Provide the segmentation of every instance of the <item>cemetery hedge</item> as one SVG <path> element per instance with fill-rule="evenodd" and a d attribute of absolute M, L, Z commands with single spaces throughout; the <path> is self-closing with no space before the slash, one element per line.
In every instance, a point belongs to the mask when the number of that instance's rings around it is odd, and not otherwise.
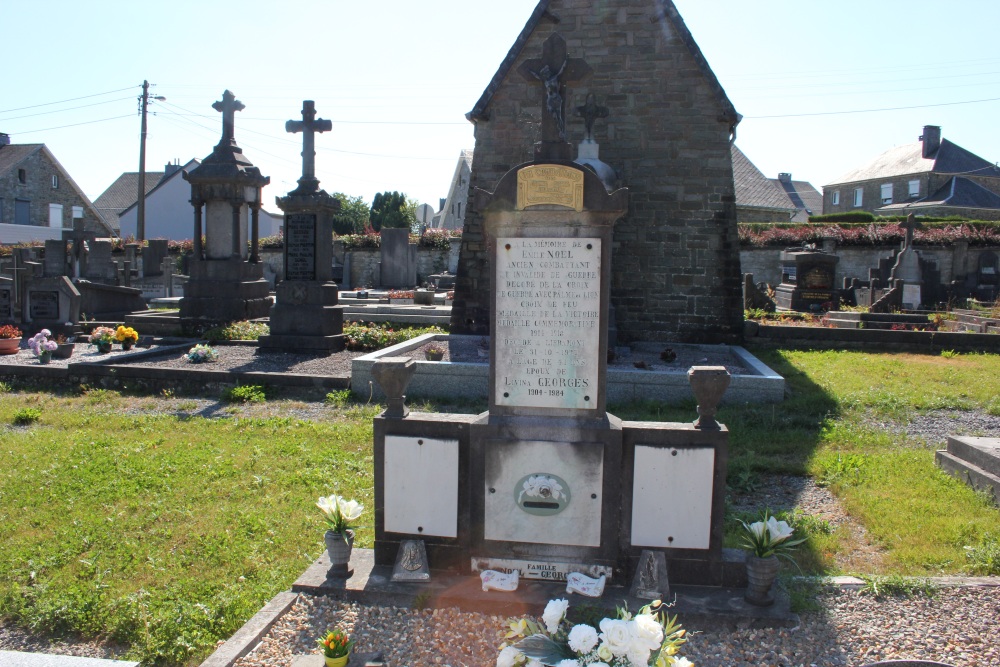
<path fill-rule="evenodd" d="M 738 230 L 741 247 L 798 246 L 809 243 L 821 246 L 825 238 L 833 238 L 839 246 L 884 246 L 901 244 L 905 237 L 905 232 L 897 222 L 881 222 L 877 223 L 857 224 L 844 223 L 823 225 L 783 223 L 739 223 Z M 914 243 L 919 246 L 949 246 L 958 241 L 966 241 L 971 246 L 1000 246 L 1000 221 L 979 221 L 975 222 L 923 222 L 923 228 L 915 230 Z"/>
<path fill-rule="evenodd" d="M 322 550 L 323 523 L 314 504 L 318 496 L 338 492 L 367 505 L 356 545 L 369 548 L 373 538 L 372 419 L 382 408 L 332 395 L 309 422 L 290 417 L 299 406 L 290 401 L 233 405 L 174 397 L 138 396 L 85 387 L 71 394 L 0 388 L 0 480 L 0 617 L 39 631 L 108 638 L 131 646 L 129 657 L 151 665 L 196 665 L 280 590 L 285 590 Z M 1000 354 L 924 355 L 852 351 L 760 349 L 753 352 L 787 379 L 788 397 L 781 405 L 725 405 L 719 415 L 731 432 L 729 492 L 758 490 L 771 474 L 807 475 L 832 491 L 868 536 L 860 540 L 848 525 L 795 514 L 785 516 L 808 540 L 797 558 L 807 574 L 929 575 L 955 573 L 1000 574 L 1000 513 L 982 497 L 934 467 L 934 444 L 905 434 L 908 420 L 936 410 L 1000 413 L 1000 401 L 988 379 L 1000 376 Z M 613 406 L 610 411 L 624 419 L 690 422 L 694 404 L 676 406 L 648 403 Z M 750 517 L 729 511 L 727 545 L 735 546 L 735 519 Z M 17 427 L 11 425 L 25 407 L 37 412 L 37 418 Z M 427 403 L 410 407 L 424 411 L 457 408 Z M 477 414 L 485 406 L 471 403 L 458 410 Z"/>

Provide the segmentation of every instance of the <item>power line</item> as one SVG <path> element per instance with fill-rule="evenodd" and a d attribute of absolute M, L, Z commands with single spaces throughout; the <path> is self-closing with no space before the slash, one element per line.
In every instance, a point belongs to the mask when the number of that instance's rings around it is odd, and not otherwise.
<path fill-rule="evenodd" d="M 866 113 L 901 110 L 960 105 L 999 101 L 1000 98 L 985 99 L 957 102 L 933 104 L 908 106 L 884 108 L 841 111 L 776 115 L 754 116 L 745 116 L 746 119 L 768 119 L 835 115 L 842 115 L 860 113 Z"/>
<path fill-rule="evenodd" d="M 89 104 L 50 111 L 42 112 L 16 117 L 12 117 L 3 119 L 4 122 L 14 120 L 26 118 L 30 118 L 73 110 L 97 106 L 105 104 L 131 100 L 131 96 L 126 98 L 120 98 Z"/>
<path fill-rule="evenodd" d="M 0 110 L 0 114 L 7 113 L 57 104 L 100 96 L 134 89 L 136 86 L 128 86 L 130 87 L 95 94 L 58 101 L 23 107 L 4 110 Z"/>
<path fill-rule="evenodd" d="M 25 131 L 18 131 L 13 134 L 20 135 L 48 131 L 91 124 L 126 118 L 133 118 L 132 113 L 127 115 L 112 117 L 90 121 L 54 127 L 33 130 Z"/>

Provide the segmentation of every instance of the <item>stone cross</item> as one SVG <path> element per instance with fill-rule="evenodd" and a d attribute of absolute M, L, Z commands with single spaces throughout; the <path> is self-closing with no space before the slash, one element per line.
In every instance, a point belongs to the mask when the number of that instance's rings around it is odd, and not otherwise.
<path fill-rule="evenodd" d="M 581 58 L 568 58 L 565 40 L 557 33 L 553 33 L 543 44 L 542 58 L 526 60 L 519 69 L 522 76 L 529 80 L 537 80 L 542 83 L 544 94 L 542 120 L 542 143 L 566 142 L 565 124 L 565 84 L 576 84 L 592 73 L 592 68 Z"/>
<path fill-rule="evenodd" d="M 908 249 L 912 247 L 914 236 L 914 231 L 917 229 L 922 229 L 922 225 L 915 220 L 915 216 L 912 213 L 907 216 L 906 222 L 900 223 L 900 227 L 905 230 L 905 237 L 903 249 Z"/>
<path fill-rule="evenodd" d="M 240 101 L 236 99 L 234 94 L 228 90 L 225 89 L 222 101 L 217 101 L 212 105 L 215 110 L 223 113 L 223 133 L 219 144 L 228 143 L 235 146 L 234 126 L 235 124 L 235 111 L 241 111 L 246 108 Z"/>
<path fill-rule="evenodd" d="M 97 233 L 85 230 L 85 223 L 83 219 L 78 218 L 73 220 L 73 227 L 72 231 L 63 231 L 63 241 L 72 241 L 72 251 L 71 255 L 72 261 L 74 279 L 79 279 L 81 274 L 80 267 L 85 253 L 88 249 L 86 243 L 97 238 Z"/>
<path fill-rule="evenodd" d="M 594 123 L 597 118 L 606 118 L 609 114 L 609 108 L 597 105 L 595 95 L 591 93 L 587 97 L 585 105 L 576 107 L 577 115 L 584 119 L 586 130 L 586 134 L 584 140 L 585 143 L 596 143 L 593 134 L 593 127 Z"/>
<path fill-rule="evenodd" d="M 292 133 L 303 132 L 303 150 L 301 154 L 303 159 L 302 176 L 298 181 L 299 186 L 294 192 L 300 194 L 304 194 L 317 192 L 319 182 L 315 175 L 315 150 L 314 145 L 315 133 L 332 131 L 332 121 L 316 118 L 314 100 L 304 100 L 302 112 L 303 120 L 299 121 L 290 120 L 286 122 L 286 132 Z"/>

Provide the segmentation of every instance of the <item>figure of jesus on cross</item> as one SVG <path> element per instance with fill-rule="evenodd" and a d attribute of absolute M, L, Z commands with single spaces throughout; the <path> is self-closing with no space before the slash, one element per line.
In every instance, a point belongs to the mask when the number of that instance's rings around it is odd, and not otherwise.
<path fill-rule="evenodd" d="M 315 193 L 319 191 L 319 181 L 315 176 L 315 133 L 320 133 L 332 130 L 332 121 L 316 118 L 315 102 L 311 100 L 304 100 L 302 112 L 303 121 L 286 121 L 286 131 L 290 133 L 303 132 L 303 150 L 301 154 L 303 159 L 302 176 L 298 181 L 299 187 L 291 193 L 299 195 Z"/>

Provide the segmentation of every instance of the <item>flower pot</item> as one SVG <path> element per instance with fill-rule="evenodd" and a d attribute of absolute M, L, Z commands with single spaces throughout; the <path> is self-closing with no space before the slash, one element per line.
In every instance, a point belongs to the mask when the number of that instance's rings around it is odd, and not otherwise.
<path fill-rule="evenodd" d="M 98 353 L 102 354 L 106 354 L 111 352 L 112 348 L 112 341 L 104 342 L 103 341 L 95 343 Z"/>
<path fill-rule="evenodd" d="M 748 586 L 744 597 L 747 602 L 756 606 L 769 606 L 774 603 L 774 599 L 770 594 L 770 590 L 777 576 L 780 566 L 777 556 L 771 556 L 764 559 L 750 554 L 747 559 L 746 566 L 748 578 Z"/>
<path fill-rule="evenodd" d="M 444 355 L 443 351 L 435 351 L 437 352 L 430 351 L 426 351 L 425 356 L 426 360 L 431 361 L 442 361 Z"/>
<path fill-rule="evenodd" d="M 21 338 L 4 338 L 0 340 L 0 355 L 8 355 L 17 354 L 20 348 Z"/>
<path fill-rule="evenodd" d="M 52 351 L 45 350 L 40 352 L 38 356 L 38 362 L 41 364 L 49 364 L 51 360 L 53 355 Z"/>
<path fill-rule="evenodd" d="M 135 341 L 130 339 L 125 340 L 121 341 L 121 347 L 123 351 L 128 351 L 132 349 L 134 345 Z"/>
<path fill-rule="evenodd" d="M 62 359 L 67 359 L 71 357 L 75 348 L 75 343 L 63 343 L 58 345 L 57 349 L 51 353 L 53 358 Z"/>
<path fill-rule="evenodd" d="M 331 530 L 327 530 L 325 534 L 325 540 L 331 565 L 331 572 L 335 574 L 346 575 L 350 573 L 349 566 L 354 538 L 354 531 L 349 529 L 341 533 L 335 532 Z"/>
<path fill-rule="evenodd" d="M 350 654 L 335 658 L 325 657 L 325 663 L 327 667 L 345 667 L 348 663 L 350 658 Z"/>

